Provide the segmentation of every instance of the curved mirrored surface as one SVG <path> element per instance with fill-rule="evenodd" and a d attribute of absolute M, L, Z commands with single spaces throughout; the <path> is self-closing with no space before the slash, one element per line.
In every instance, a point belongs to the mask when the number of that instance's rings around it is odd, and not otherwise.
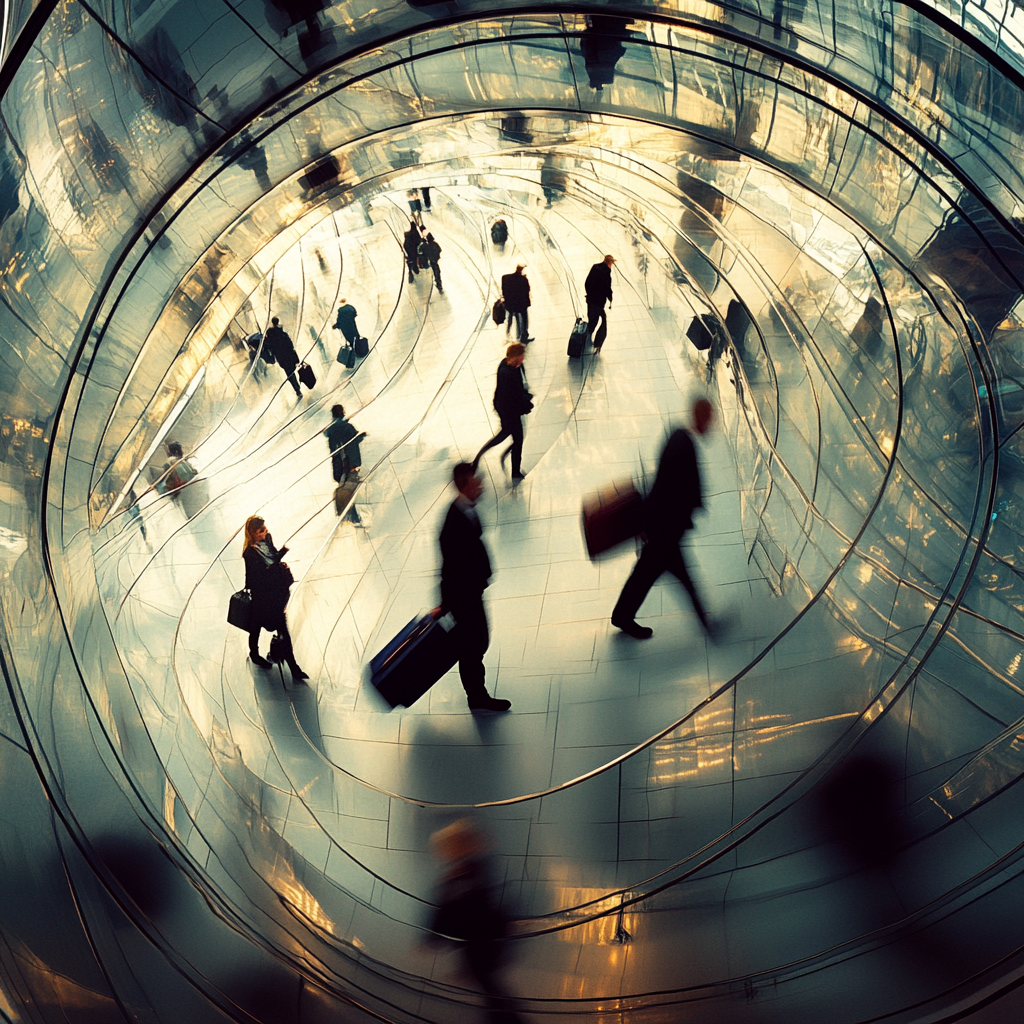
<path fill-rule="evenodd" d="M 1011 999 L 1019 973 L 1020 733 L 1019 429 L 1023 416 L 1019 13 L 1013 8 L 636 5 L 616 10 L 430 5 L 137 2 L 45 5 L 9 13 L 3 132 L 1 524 L 6 795 L 3 1012 L 12 1020 L 474 1020 L 497 1014 L 640 1020 L 952 1019 Z M 437 532 L 451 498 L 450 472 L 494 431 L 493 376 L 510 336 L 490 316 L 503 277 L 523 263 L 532 285 L 526 371 L 532 396 L 520 483 L 489 453 L 479 511 L 493 564 L 487 687 L 514 705 L 508 716 L 471 714 L 454 669 L 411 708 L 389 711 L 367 681 L 366 664 L 402 626 L 437 601 Z M 666 576 L 640 610 L 656 635 L 640 643 L 607 622 L 635 551 L 589 560 L 579 526 L 581 501 L 614 480 L 650 485 L 667 429 L 686 420 L 695 397 L 713 399 L 717 428 L 699 444 L 706 505 L 685 548 L 716 625 L 710 638 Z M 224 610 L 243 582 L 241 526 L 250 513 L 264 516 L 295 575 L 287 612 L 306 683 L 253 666 Z M 471 973 L 444 923 L 440 830 L 469 815 L 487 846 L 488 900 L 507 927 L 504 968 Z M 583 278 L 605 253 L 616 255 L 608 346 L 568 360 L 568 329 L 587 314 Z M 338 515 L 324 430 L 340 402 L 364 438 L 359 486 Z M 260 339 L 276 315 L 317 380 L 296 396 Z M 402 257 L 410 216 L 418 216 L 443 246 L 438 276 Z M 342 300 L 355 307 L 369 352 L 347 364 L 334 318 Z"/>

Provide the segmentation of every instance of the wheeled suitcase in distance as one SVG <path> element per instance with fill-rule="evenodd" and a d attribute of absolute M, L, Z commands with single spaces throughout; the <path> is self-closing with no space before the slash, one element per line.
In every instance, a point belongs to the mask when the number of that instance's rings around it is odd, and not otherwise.
<path fill-rule="evenodd" d="M 631 481 L 610 485 L 598 493 L 585 498 L 582 511 L 583 531 L 589 557 L 593 558 L 640 534 L 643 529 L 642 498 Z"/>
<path fill-rule="evenodd" d="M 347 507 L 354 496 L 358 486 L 358 481 L 350 480 L 336 487 L 334 494 L 334 501 L 336 510 L 336 514 L 340 516 Z"/>
<path fill-rule="evenodd" d="M 709 313 L 694 317 L 687 331 L 687 337 L 698 351 L 705 351 L 711 348 L 714 338 L 713 331 L 716 324 L 715 319 Z"/>
<path fill-rule="evenodd" d="M 359 335 L 355 341 L 353 346 L 355 356 L 358 358 L 363 358 L 368 355 L 369 349 L 368 339 Z"/>
<path fill-rule="evenodd" d="M 572 358 L 579 358 L 582 356 L 586 343 L 588 331 L 588 323 L 577 316 L 576 322 L 570 335 L 567 351 L 568 356 Z"/>
<path fill-rule="evenodd" d="M 410 621 L 370 662 L 371 682 L 392 708 L 401 705 L 409 707 L 454 665 L 458 657 L 452 635 L 427 614 Z"/>

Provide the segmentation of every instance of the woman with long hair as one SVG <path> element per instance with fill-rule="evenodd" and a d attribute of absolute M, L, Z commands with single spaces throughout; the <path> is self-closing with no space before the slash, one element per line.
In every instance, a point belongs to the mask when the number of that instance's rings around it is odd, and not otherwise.
<path fill-rule="evenodd" d="M 244 530 L 243 557 L 246 572 L 245 587 L 251 594 L 251 626 L 249 634 L 249 656 L 253 663 L 263 668 L 272 668 L 272 663 L 260 655 L 258 649 L 261 629 L 279 633 L 284 642 L 284 656 L 297 683 L 309 677 L 296 663 L 286 619 L 285 610 L 293 577 L 287 565 L 282 560 L 289 548 L 276 549 L 263 518 L 253 515 L 247 519 Z"/>

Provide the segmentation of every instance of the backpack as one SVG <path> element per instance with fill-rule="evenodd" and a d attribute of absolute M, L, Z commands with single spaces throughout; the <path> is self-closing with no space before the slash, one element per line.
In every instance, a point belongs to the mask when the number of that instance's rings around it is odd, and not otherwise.
<path fill-rule="evenodd" d="M 503 244 L 507 241 L 508 233 L 506 222 L 502 219 L 498 219 L 491 225 L 491 235 L 492 241 L 496 244 Z"/>
<path fill-rule="evenodd" d="M 492 306 L 492 318 L 495 324 L 500 325 L 504 323 L 506 318 L 506 310 L 503 299 L 499 297 Z"/>

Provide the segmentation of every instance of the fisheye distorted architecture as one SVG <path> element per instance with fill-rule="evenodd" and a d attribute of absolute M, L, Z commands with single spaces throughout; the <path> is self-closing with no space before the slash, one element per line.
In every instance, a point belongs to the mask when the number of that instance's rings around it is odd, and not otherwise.
<path fill-rule="evenodd" d="M 1024 997 L 1024 408 L 1024 11 L 1012 0 L 681 0 L 622 3 L 510 0 L 5 0 L 0 71 L 0 778 L 0 1019 L 16 1022 L 622 1022 L 626 1024 L 1020 1020 Z M 658 544 L 649 497 L 643 535 L 592 559 L 580 525 L 583 503 L 631 480 L 646 495 L 700 399 L 714 414 L 692 432 L 704 498 L 682 548 L 709 620 L 667 567 L 632 619 L 610 621 L 627 578 Z M 409 707 L 390 708 L 371 683 L 370 663 L 407 624 L 431 611 L 464 658 Z M 491 572 L 481 627 L 486 696 L 471 676 L 469 611 L 438 584 L 441 559 L 472 558 L 481 533 Z M 274 654 L 226 620 L 231 597 L 246 589 L 276 636 Z M 291 579 L 274 611 L 266 582 L 285 548 Z M 466 535 L 438 544 L 455 513 Z M 516 444 L 484 450 L 496 429 Z"/>

